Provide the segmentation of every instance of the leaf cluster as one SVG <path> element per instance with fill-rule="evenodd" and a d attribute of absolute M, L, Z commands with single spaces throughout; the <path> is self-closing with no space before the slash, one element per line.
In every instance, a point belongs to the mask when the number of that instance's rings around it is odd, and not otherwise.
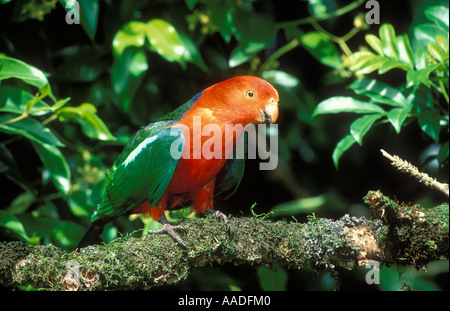
<path fill-rule="evenodd" d="M 379 36 L 369 34 L 365 36 L 365 40 L 372 50 L 363 47 L 358 51 L 346 56 L 343 65 L 359 78 L 347 87 L 355 93 L 368 99 L 362 99 L 356 96 L 338 96 L 329 98 L 319 103 L 313 115 L 331 114 L 345 112 L 363 114 L 350 125 L 350 133 L 338 142 L 333 153 L 333 160 L 336 168 L 343 153 L 356 143 L 362 145 L 363 137 L 376 125 L 388 122 L 392 125 L 396 133 L 400 133 L 402 128 L 415 119 L 421 127 L 422 131 L 428 135 L 434 143 L 439 143 L 440 148 L 437 158 L 441 165 L 448 162 L 449 147 L 448 136 L 440 139 L 441 133 L 448 132 L 449 118 L 448 109 L 449 101 L 448 90 L 449 76 L 449 8 L 442 6 L 432 6 L 425 9 L 425 14 L 430 22 L 417 25 L 412 30 L 412 38 L 405 34 L 396 36 L 394 27 L 390 24 L 382 24 L 379 30 Z M 364 76 L 376 71 L 380 77 L 395 69 L 400 69 L 407 75 L 404 84 L 393 86 L 380 82 L 380 78 L 368 78 Z"/>

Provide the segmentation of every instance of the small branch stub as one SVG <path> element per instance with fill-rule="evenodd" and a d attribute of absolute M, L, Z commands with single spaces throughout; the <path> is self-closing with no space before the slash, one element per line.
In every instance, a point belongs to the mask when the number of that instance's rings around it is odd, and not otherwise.
<path fill-rule="evenodd" d="M 393 156 L 388 153 L 382 149 L 379 151 L 381 151 L 384 156 L 392 161 L 392 165 L 397 168 L 400 172 L 406 173 L 416 178 L 420 182 L 427 186 L 438 190 L 445 194 L 448 198 L 450 196 L 449 191 L 449 185 L 444 183 L 439 182 L 435 179 L 429 176 L 428 174 L 420 172 L 417 167 L 395 155 Z"/>

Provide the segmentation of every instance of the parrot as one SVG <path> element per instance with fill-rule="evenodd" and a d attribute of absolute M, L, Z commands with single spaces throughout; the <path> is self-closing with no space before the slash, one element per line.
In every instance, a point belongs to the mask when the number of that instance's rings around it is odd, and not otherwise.
<path fill-rule="evenodd" d="M 222 220 L 229 231 L 229 220 L 225 214 L 214 209 L 213 202 L 215 194 L 237 190 L 243 176 L 245 159 L 229 156 L 235 150 L 236 142 L 243 134 L 242 127 L 251 124 L 269 124 L 277 121 L 279 96 L 277 91 L 267 80 L 254 76 L 245 75 L 230 78 L 206 88 L 184 104 L 157 121 L 142 128 L 131 138 L 111 168 L 106 178 L 105 190 L 101 201 L 91 215 L 89 226 L 76 247 L 81 248 L 100 241 L 99 237 L 105 224 L 119 216 L 127 214 L 144 214 L 161 223 L 162 229 L 148 230 L 149 234 L 167 233 L 185 249 L 186 245 L 176 232 L 185 229 L 178 225 L 172 225 L 165 216 L 165 212 L 174 209 L 189 206 L 195 214 L 211 214 Z M 201 120 L 201 124 L 215 124 L 222 130 L 220 140 L 224 144 L 219 157 L 208 157 L 203 154 L 195 156 L 195 152 L 202 149 L 210 136 L 202 134 L 200 140 L 195 135 L 195 120 Z M 231 137 L 226 137 L 223 130 L 228 125 L 240 125 Z"/>

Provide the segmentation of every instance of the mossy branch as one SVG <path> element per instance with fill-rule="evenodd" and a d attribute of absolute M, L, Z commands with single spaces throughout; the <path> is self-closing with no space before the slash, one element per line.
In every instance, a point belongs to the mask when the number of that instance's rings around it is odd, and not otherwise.
<path fill-rule="evenodd" d="M 431 260 L 448 259 L 448 204 L 422 211 L 415 207 L 401 207 L 378 192 L 370 192 L 365 201 L 381 216 L 380 209 L 384 210 L 383 218 L 390 217 L 388 222 L 345 216 L 336 221 L 320 218 L 313 218 L 305 224 L 244 217 L 231 219 L 231 231 L 227 232 L 225 226 L 213 217 L 187 219 L 181 222 L 186 231 L 181 234 L 188 247 L 186 251 L 167 235 L 153 235 L 140 238 L 124 237 L 108 244 L 91 246 L 74 252 L 66 252 L 51 245 L 43 246 L 29 246 L 22 242 L 0 243 L 0 286 L 15 287 L 19 285 L 29 285 L 48 290 L 124 290 L 147 289 L 158 286 L 176 283 L 186 278 L 194 267 L 231 262 L 235 264 L 271 265 L 277 263 L 291 269 L 301 269 L 308 265 L 319 271 L 324 270 L 337 271 L 365 264 L 369 260 L 375 260 L 385 264 L 415 264 L 421 267 Z"/>

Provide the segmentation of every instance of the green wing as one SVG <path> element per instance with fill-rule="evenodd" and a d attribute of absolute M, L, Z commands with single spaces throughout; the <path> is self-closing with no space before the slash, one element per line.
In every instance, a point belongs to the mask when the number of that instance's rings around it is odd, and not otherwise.
<path fill-rule="evenodd" d="M 112 167 L 107 180 L 104 195 L 102 201 L 92 216 L 90 221 L 95 221 L 102 218 L 109 217 L 116 217 L 129 211 L 146 200 L 149 200 L 149 205 L 152 206 L 158 202 L 166 189 L 172 177 L 184 146 L 184 140 L 181 129 L 176 127 L 165 128 L 174 123 L 171 121 L 160 121 L 149 125 L 136 133 Z M 171 154 L 171 148 L 173 144 L 176 147 L 175 154 Z"/>

